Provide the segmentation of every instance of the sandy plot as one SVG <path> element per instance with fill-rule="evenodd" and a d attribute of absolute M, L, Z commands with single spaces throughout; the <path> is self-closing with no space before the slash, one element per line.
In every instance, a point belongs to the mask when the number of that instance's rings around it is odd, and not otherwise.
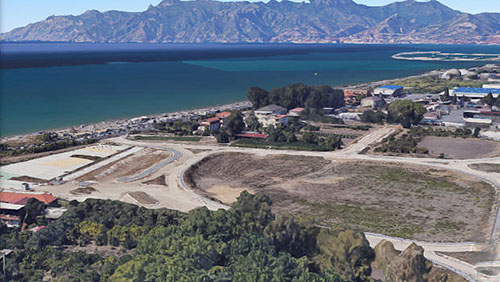
<path fill-rule="evenodd" d="M 101 182 L 110 181 L 114 181 L 118 178 L 126 176 L 131 176 L 141 172 L 161 161 L 166 159 L 171 156 L 171 152 L 146 148 L 134 154 L 117 161 L 111 163 L 95 170 L 76 179 L 82 181 L 94 180 Z"/>
<path fill-rule="evenodd" d="M 90 147 L 83 149 L 85 151 L 98 153 L 110 155 L 117 153 L 118 151 L 110 147 Z"/>
<path fill-rule="evenodd" d="M 216 199 L 226 204 L 230 204 L 236 201 L 239 196 L 241 192 L 246 191 L 252 194 L 256 193 L 252 190 L 247 188 L 233 188 L 229 186 L 214 186 L 208 189 L 207 188 L 207 192 L 211 193 L 215 199 Z"/>
<path fill-rule="evenodd" d="M 71 157 L 67 158 L 60 159 L 53 161 L 44 163 L 44 165 L 52 166 L 64 169 L 68 169 L 73 168 L 76 166 L 82 166 L 87 164 L 92 163 L 92 161 L 84 159 L 83 159 Z"/>
<path fill-rule="evenodd" d="M 461 138 L 426 136 L 417 146 L 428 148 L 432 155 L 437 155 L 444 153 L 445 157 L 460 159 L 467 159 L 491 157 L 495 157 L 500 155 L 500 142 L 491 141 L 469 138 L 465 139 Z"/>

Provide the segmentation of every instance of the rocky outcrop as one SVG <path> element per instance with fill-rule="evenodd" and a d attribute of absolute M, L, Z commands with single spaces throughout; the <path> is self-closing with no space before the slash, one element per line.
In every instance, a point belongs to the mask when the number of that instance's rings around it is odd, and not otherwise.
<path fill-rule="evenodd" d="M 490 13 L 471 15 L 454 10 L 434 0 L 427 2 L 419 2 L 411 0 L 395 3 L 380 7 L 371 7 L 357 4 L 351 0 L 311 0 L 310 3 L 272 0 L 266 3 L 260 2 L 224 2 L 200 0 L 196 1 L 165 0 L 156 6 L 150 6 L 145 12 L 135 13 L 115 11 L 101 12 L 90 10 L 79 16 L 52 16 L 43 21 L 19 28 L 1 35 L 2 41 L 52 41 L 75 42 L 145 42 L 149 43 L 250 42 L 363 42 L 388 43 L 500 43 L 500 14 Z"/>
<path fill-rule="evenodd" d="M 383 273 L 383 281 L 392 282 L 444 282 L 448 281 L 465 282 L 466 280 L 460 276 L 447 270 L 434 266 L 432 262 L 428 260 L 424 257 L 424 249 L 414 243 L 410 245 L 402 252 L 395 251 L 393 244 L 383 239 L 374 249 L 376 258 L 371 265 L 374 272 L 379 271 Z"/>

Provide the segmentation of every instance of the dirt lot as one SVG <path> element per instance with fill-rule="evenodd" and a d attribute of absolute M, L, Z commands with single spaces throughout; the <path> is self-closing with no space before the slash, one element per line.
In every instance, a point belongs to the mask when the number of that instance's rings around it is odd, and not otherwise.
<path fill-rule="evenodd" d="M 417 146 L 428 148 L 432 155 L 439 155 L 440 153 L 444 153 L 446 158 L 463 159 L 483 158 L 500 156 L 500 144 L 499 142 L 474 139 L 468 138 L 468 139 L 448 137 L 444 137 L 426 136 Z"/>
<path fill-rule="evenodd" d="M 132 176 L 143 171 L 161 161 L 170 157 L 171 153 L 166 151 L 147 148 L 118 161 L 109 164 L 101 168 L 84 175 L 77 179 L 79 181 L 96 181 L 100 182 L 109 181 L 113 181 L 119 177 L 128 176 Z"/>
<path fill-rule="evenodd" d="M 428 241 L 478 241 L 486 239 L 489 233 L 495 194 L 493 187 L 478 180 L 458 178 L 450 172 L 421 167 L 375 162 L 335 161 L 331 162 L 319 157 L 285 156 L 261 157 L 238 153 L 228 153 L 209 156 L 188 170 L 185 176 L 187 182 L 201 193 L 227 202 L 227 192 L 216 187 L 229 187 L 267 193 L 273 202 L 273 210 L 278 213 L 288 212 L 298 216 L 309 217 L 320 225 L 342 226 L 389 235 Z"/>
<path fill-rule="evenodd" d="M 141 204 L 148 205 L 157 204 L 158 202 L 158 200 L 157 200 L 148 194 L 144 192 L 140 191 L 136 192 L 129 192 L 128 195 Z"/>
<path fill-rule="evenodd" d="M 499 173 L 500 173 L 500 164 L 490 163 L 474 163 L 476 164 L 471 164 L 468 166 L 472 169 L 486 172 Z"/>

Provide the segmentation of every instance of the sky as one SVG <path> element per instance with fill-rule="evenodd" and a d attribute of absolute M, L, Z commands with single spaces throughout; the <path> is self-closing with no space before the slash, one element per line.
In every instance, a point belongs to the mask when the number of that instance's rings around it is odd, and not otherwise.
<path fill-rule="evenodd" d="M 79 15 L 87 10 L 94 9 L 101 11 L 113 10 L 132 11 L 143 11 L 151 4 L 156 5 L 162 0 L 0 0 L 0 32 L 6 32 L 18 27 L 24 26 L 31 23 L 43 20 L 49 16 L 54 15 Z M 442 3 L 454 9 L 469 13 L 494 12 L 500 12 L 500 7 L 499 0 L 438 0 Z M 379 6 L 388 4 L 396 0 L 353 0 L 357 3 L 372 6 Z M 303 0 L 295 0 L 294 1 L 300 2 Z"/>

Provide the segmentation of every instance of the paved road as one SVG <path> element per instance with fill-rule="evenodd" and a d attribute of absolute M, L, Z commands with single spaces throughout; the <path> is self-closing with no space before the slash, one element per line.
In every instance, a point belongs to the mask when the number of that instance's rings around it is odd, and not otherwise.
<path fill-rule="evenodd" d="M 169 164 L 181 158 L 182 154 L 178 151 L 174 149 L 166 147 L 161 147 L 161 149 L 166 150 L 172 153 L 172 156 L 158 163 L 152 167 L 145 170 L 134 176 L 128 177 L 121 177 L 116 180 L 119 182 L 130 182 L 139 180 L 148 176 L 154 173 Z"/>

